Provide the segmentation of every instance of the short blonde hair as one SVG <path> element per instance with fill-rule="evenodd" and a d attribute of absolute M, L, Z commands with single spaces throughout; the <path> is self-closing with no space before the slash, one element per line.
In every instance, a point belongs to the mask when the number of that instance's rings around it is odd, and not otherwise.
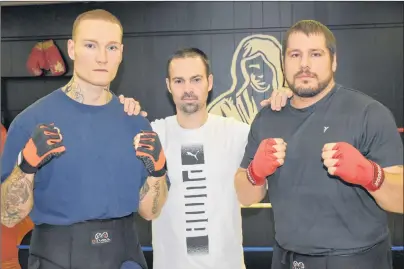
<path fill-rule="evenodd" d="M 79 25 L 82 21 L 87 20 L 101 20 L 117 24 L 120 28 L 123 36 L 123 28 L 121 23 L 118 18 L 111 13 L 105 10 L 101 9 L 94 9 L 96 10 L 91 10 L 83 13 L 78 16 L 74 22 L 73 27 L 72 34 L 72 38 L 75 39 L 75 36 Z"/>

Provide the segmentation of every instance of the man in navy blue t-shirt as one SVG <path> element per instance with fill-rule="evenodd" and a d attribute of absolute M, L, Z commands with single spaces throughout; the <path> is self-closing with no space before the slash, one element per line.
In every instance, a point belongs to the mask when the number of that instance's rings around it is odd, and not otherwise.
<path fill-rule="evenodd" d="M 257 115 L 252 124 L 243 160 L 235 178 L 235 183 L 239 200 L 244 206 L 261 201 L 268 189 L 274 215 L 276 244 L 274 250 L 271 269 L 301 268 L 320 269 L 345 269 L 349 268 L 364 269 L 392 269 L 391 249 L 386 211 L 403 213 L 403 145 L 393 116 L 385 106 L 361 92 L 343 87 L 335 83 L 333 73 L 337 70 L 335 37 L 325 26 L 315 21 L 299 21 L 286 34 L 283 53 L 285 77 L 294 95 L 279 113 L 265 107 Z"/>
<path fill-rule="evenodd" d="M 110 83 L 114 79 L 122 59 L 122 26 L 116 17 L 104 10 L 95 10 L 81 14 L 74 23 L 72 40 L 68 40 L 68 52 L 75 65 L 73 79 L 65 86 L 40 99 L 18 115 L 10 126 L 2 158 L 1 191 L 1 223 L 10 228 L 29 215 L 35 224 L 30 245 L 29 269 L 50 269 L 63 268 L 92 269 L 147 268 L 135 228 L 134 213 L 138 212 L 144 219 L 151 220 L 158 216 L 168 192 L 165 172 L 165 157 L 158 137 L 144 117 L 127 115 L 119 101 L 109 90 Z"/>

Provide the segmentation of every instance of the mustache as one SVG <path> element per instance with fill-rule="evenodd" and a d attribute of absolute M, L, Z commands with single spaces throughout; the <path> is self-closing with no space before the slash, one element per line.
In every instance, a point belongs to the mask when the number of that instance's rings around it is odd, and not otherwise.
<path fill-rule="evenodd" d="M 185 92 L 181 98 L 181 100 L 186 100 L 184 99 L 193 100 L 198 100 L 198 97 L 196 95 L 195 96 L 193 92 L 189 92 L 188 94 L 186 91 L 186 94 Z"/>
<path fill-rule="evenodd" d="M 312 77 L 316 77 L 318 76 L 314 73 L 311 73 L 307 71 L 302 70 L 302 71 L 299 72 L 295 74 L 295 78 L 299 76 L 303 76 L 301 75 Z"/>

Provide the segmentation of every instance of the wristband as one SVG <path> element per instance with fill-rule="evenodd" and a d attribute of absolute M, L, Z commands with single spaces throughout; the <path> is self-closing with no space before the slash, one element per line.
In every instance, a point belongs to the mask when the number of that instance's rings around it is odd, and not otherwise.
<path fill-rule="evenodd" d="M 371 181 L 366 185 L 364 187 L 369 191 L 373 191 L 371 192 L 378 190 L 382 185 L 384 181 L 385 177 L 384 170 L 378 164 L 374 162 L 369 160 L 369 161 L 372 165 L 373 169 L 373 177 Z"/>
<path fill-rule="evenodd" d="M 162 169 L 158 171 L 154 171 L 150 173 L 150 176 L 155 177 L 161 177 L 165 175 L 166 173 L 166 169 Z"/>
<path fill-rule="evenodd" d="M 251 162 L 247 169 L 247 178 L 250 182 L 252 185 L 257 186 L 263 186 L 265 183 L 266 178 L 260 177 L 255 174 L 252 167 L 252 163 Z"/>
<path fill-rule="evenodd" d="M 20 151 L 20 152 L 18 155 L 17 164 L 20 169 L 20 170 L 26 174 L 33 174 L 37 172 L 38 168 L 34 167 L 27 162 L 24 157 L 22 151 Z"/>

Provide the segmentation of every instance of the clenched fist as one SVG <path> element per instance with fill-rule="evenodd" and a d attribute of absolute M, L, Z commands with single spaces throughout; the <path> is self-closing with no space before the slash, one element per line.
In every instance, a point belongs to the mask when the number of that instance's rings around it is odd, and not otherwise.
<path fill-rule="evenodd" d="M 150 175 L 154 177 L 160 177 L 162 176 L 167 172 L 165 167 L 166 163 L 166 159 L 164 153 L 160 140 L 156 132 L 150 131 L 143 131 L 134 137 L 134 147 L 136 151 L 136 155 L 144 164 Z"/>
<path fill-rule="evenodd" d="M 51 160 L 51 159 L 60 155 L 66 150 L 64 146 L 62 141 L 63 139 L 59 129 L 52 124 L 38 124 L 32 133 L 31 137 L 26 144 L 23 150 L 19 154 L 17 163 L 19 167 L 24 173 L 29 174 L 33 174 L 37 172 L 37 170 Z"/>
<path fill-rule="evenodd" d="M 345 142 L 339 142 L 337 143 L 329 143 L 324 145 L 322 153 L 323 163 L 328 169 L 328 174 L 337 176 L 346 182 L 362 186 L 369 191 L 375 191 L 380 188 L 384 180 L 384 171 L 378 164 L 365 158 L 355 147 Z"/>
<path fill-rule="evenodd" d="M 262 141 L 259 146 L 253 160 L 250 164 L 247 169 L 247 177 L 252 184 L 260 186 L 264 185 L 266 177 L 272 175 L 276 170 L 279 166 L 283 165 L 286 153 L 286 149 L 287 145 L 282 138 L 269 138 Z"/>

